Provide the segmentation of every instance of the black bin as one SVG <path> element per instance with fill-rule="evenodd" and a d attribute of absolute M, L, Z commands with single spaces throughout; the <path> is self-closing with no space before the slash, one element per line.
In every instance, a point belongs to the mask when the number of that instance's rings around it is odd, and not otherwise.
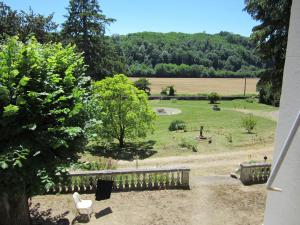
<path fill-rule="evenodd" d="M 101 200 L 110 199 L 111 194 L 113 185 L 113 181 L 107 180 L 98 180 L 97 183 L 96 196 L 96 200 L 99 201 Z"/>

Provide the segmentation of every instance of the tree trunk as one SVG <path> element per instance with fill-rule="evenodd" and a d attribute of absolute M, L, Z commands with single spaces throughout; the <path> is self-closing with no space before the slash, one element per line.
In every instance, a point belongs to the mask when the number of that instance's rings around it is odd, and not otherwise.
<path fill-rule="evenodd" d="M 20 194 L 17 198 L 14 194 L 0 193 L 0 225 L 30 225 L 30 217 L 29 210 L 28 199 L 25 194 Z"/>

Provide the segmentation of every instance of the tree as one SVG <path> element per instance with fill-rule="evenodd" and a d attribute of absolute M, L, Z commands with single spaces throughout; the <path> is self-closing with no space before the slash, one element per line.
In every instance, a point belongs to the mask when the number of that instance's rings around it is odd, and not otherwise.
<path fill-rule="evenodd" d="M 260 57 L 267 66 L 267 68 L 262 75 L 257 87 L 259 90 L 261 102 L 274 105 L 279 105 L 280 98 L 285 57 L 289 25 L 290 13 L 292 0 L 245 0 L 246 5 L 245 10 L 251 15 L 253 19 L 260 21 L 261 23 L 253 28 L 253 32 L 251 37 L 255 44 L 258 53 Z M 266 95 L 261 95 L 266 92 Z"/>
<path fill-rule="evenodd" d="M 83 102 L 86 94 L 85 87 L 88 83 L 89 79 L 83 76 L 86 73 L 82 55 L 75 53 L 75 47 L 70 45 L 64 48 L 59 44 L 39 44 L 33 37 L 24 44 L 14 37 L 1 46 L 0 51 L 0 167 L 0 224 L 21 225 L 26 225 L 30 223 L 28 203 L 28 197 L 40 193 L 51 187 L 60 178 L 55 175 L 66 173 L 65 167 L 76 160 L 76 154 L 83 144 L 85 139 L 83 130 L 85 118 L 83 111 Z"/>
<path fill-rule="evenodd" d="M 2 2 L 0 2 L 0 39 L 2 40 L 10 36 L 18 35 L 22 41 L 26 41 L 29 35 L 34 35 L 39 42 L 44 43 L 52 41 L 56 41 L 58 39 L 58 35 L 56 32 L 56 30 L 59 25 L 52 21 L 53 17 L 53 13 L 47 16 L 44 16 L 40 14 L 35 14 L 30 7 L 28 14 L 24 11 L 18 12 L 13 10 Z"/>
<path fill-rule="evenodd" d="M 151 88 L 150 87 L 151 84 L 148 79 L 144 78 L 140 78 L 134 82 L 134 85 L 140 90 L 142 90 L 149 95 L 150 95 Z"/>
<path fill-rule="evenodd" d="M 210 101 L 210 104 L 215 104 L 220 98 L 219 94 L 215 92 L 211 92 L 208 96 L 208 100 Z"/>
<path fill-rule="evenodd" d="M 145 92 L 136 88 L 130 80 L 126 76 L 119 74 L 94 83 L 93 88 L 93 96 L 91 102 L 92 105 L 97 105 L 98 117 L 102 123 L 102 127 L 99 131 L 98 135 L 108 141 L 117 140 L 121 148 L 124 147 L 125 140 L 134 140 L 137 138 L 145 138 L 148 132 L 153 130 L 153 122 L 156 116 L 148 102 L 148 98 Z"/>
<path fill-rule="evenodd" d="M 85 63 L 88 65 L 87 74 L 96 80 L 102 79 L 106 76 L 115 74 L 117 72 L 123 72 L 118 70 L 123 67 L 115 67 L 114 62 L 118 62 L 122 61 L 116 52 L 115 47 L 109 38 L 105 36 L 105 27 L 115 21 L 115 19 L 107 18 L 103 13 L 97 1 L 98 0 L 70 0 L 68 10 L 67 20 L 62 24 L 62 34 L 67 43 L 74 43 L 80 52 L 84 52 Z"/>

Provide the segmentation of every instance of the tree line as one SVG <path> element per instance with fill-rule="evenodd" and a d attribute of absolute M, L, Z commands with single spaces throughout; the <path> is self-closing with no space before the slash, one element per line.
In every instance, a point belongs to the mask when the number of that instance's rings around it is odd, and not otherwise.
<path fill-rule="evenodd" d="M 142 32 L 119 36 L 115 34 L 112 38 L 115 44 L 120 46 L 121 52 L 125 59 L 125 63 L 127 67 L 129 76 L 144 76 L 167 77 L 258 77 L 263 70 L 265 65 L 261 63 L 261 61 L 254 51 L 254 46 L 249 38 L 227 32 L 222 32 L 213 35 L 204 33 L 189 34 L 172 32 L 168 33 Z"/>

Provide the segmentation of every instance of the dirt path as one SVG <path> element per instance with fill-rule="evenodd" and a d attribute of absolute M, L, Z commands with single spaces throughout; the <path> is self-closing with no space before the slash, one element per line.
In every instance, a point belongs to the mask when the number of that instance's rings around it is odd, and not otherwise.
<path fill-rule="evenodd" d="M 240 109 L 229 109 L 231 110 L 241 112 L 246 114 L 251 113 L 254 115 L 264 117 L 269 118 L 275 121 L 278 121 L 279 116 L 279 112 L 278 110 L 274 111 L 268 112 L 257 110 Z"/>
<path fill-rule="evenodd" d="M 147 167 L 148 168 L 181 167 L 187 167 L 191 168 L 192 175 L 227 175 L 238 167 L 239 163 L 244 162 L 242 161 L 257 160 L 261 161 L 266 154 L 271 161 L 273 146 L 269 146 L 256 150 L 245 150 L 217 153 L 198 155 L 180 156 L 176 156 L 146 159 L 138 161 L 138 167 L 141 168 Z M 119 169 L 120 168 L 136 168 L 136 161 L 118 161 L 117 165 Z"/>

